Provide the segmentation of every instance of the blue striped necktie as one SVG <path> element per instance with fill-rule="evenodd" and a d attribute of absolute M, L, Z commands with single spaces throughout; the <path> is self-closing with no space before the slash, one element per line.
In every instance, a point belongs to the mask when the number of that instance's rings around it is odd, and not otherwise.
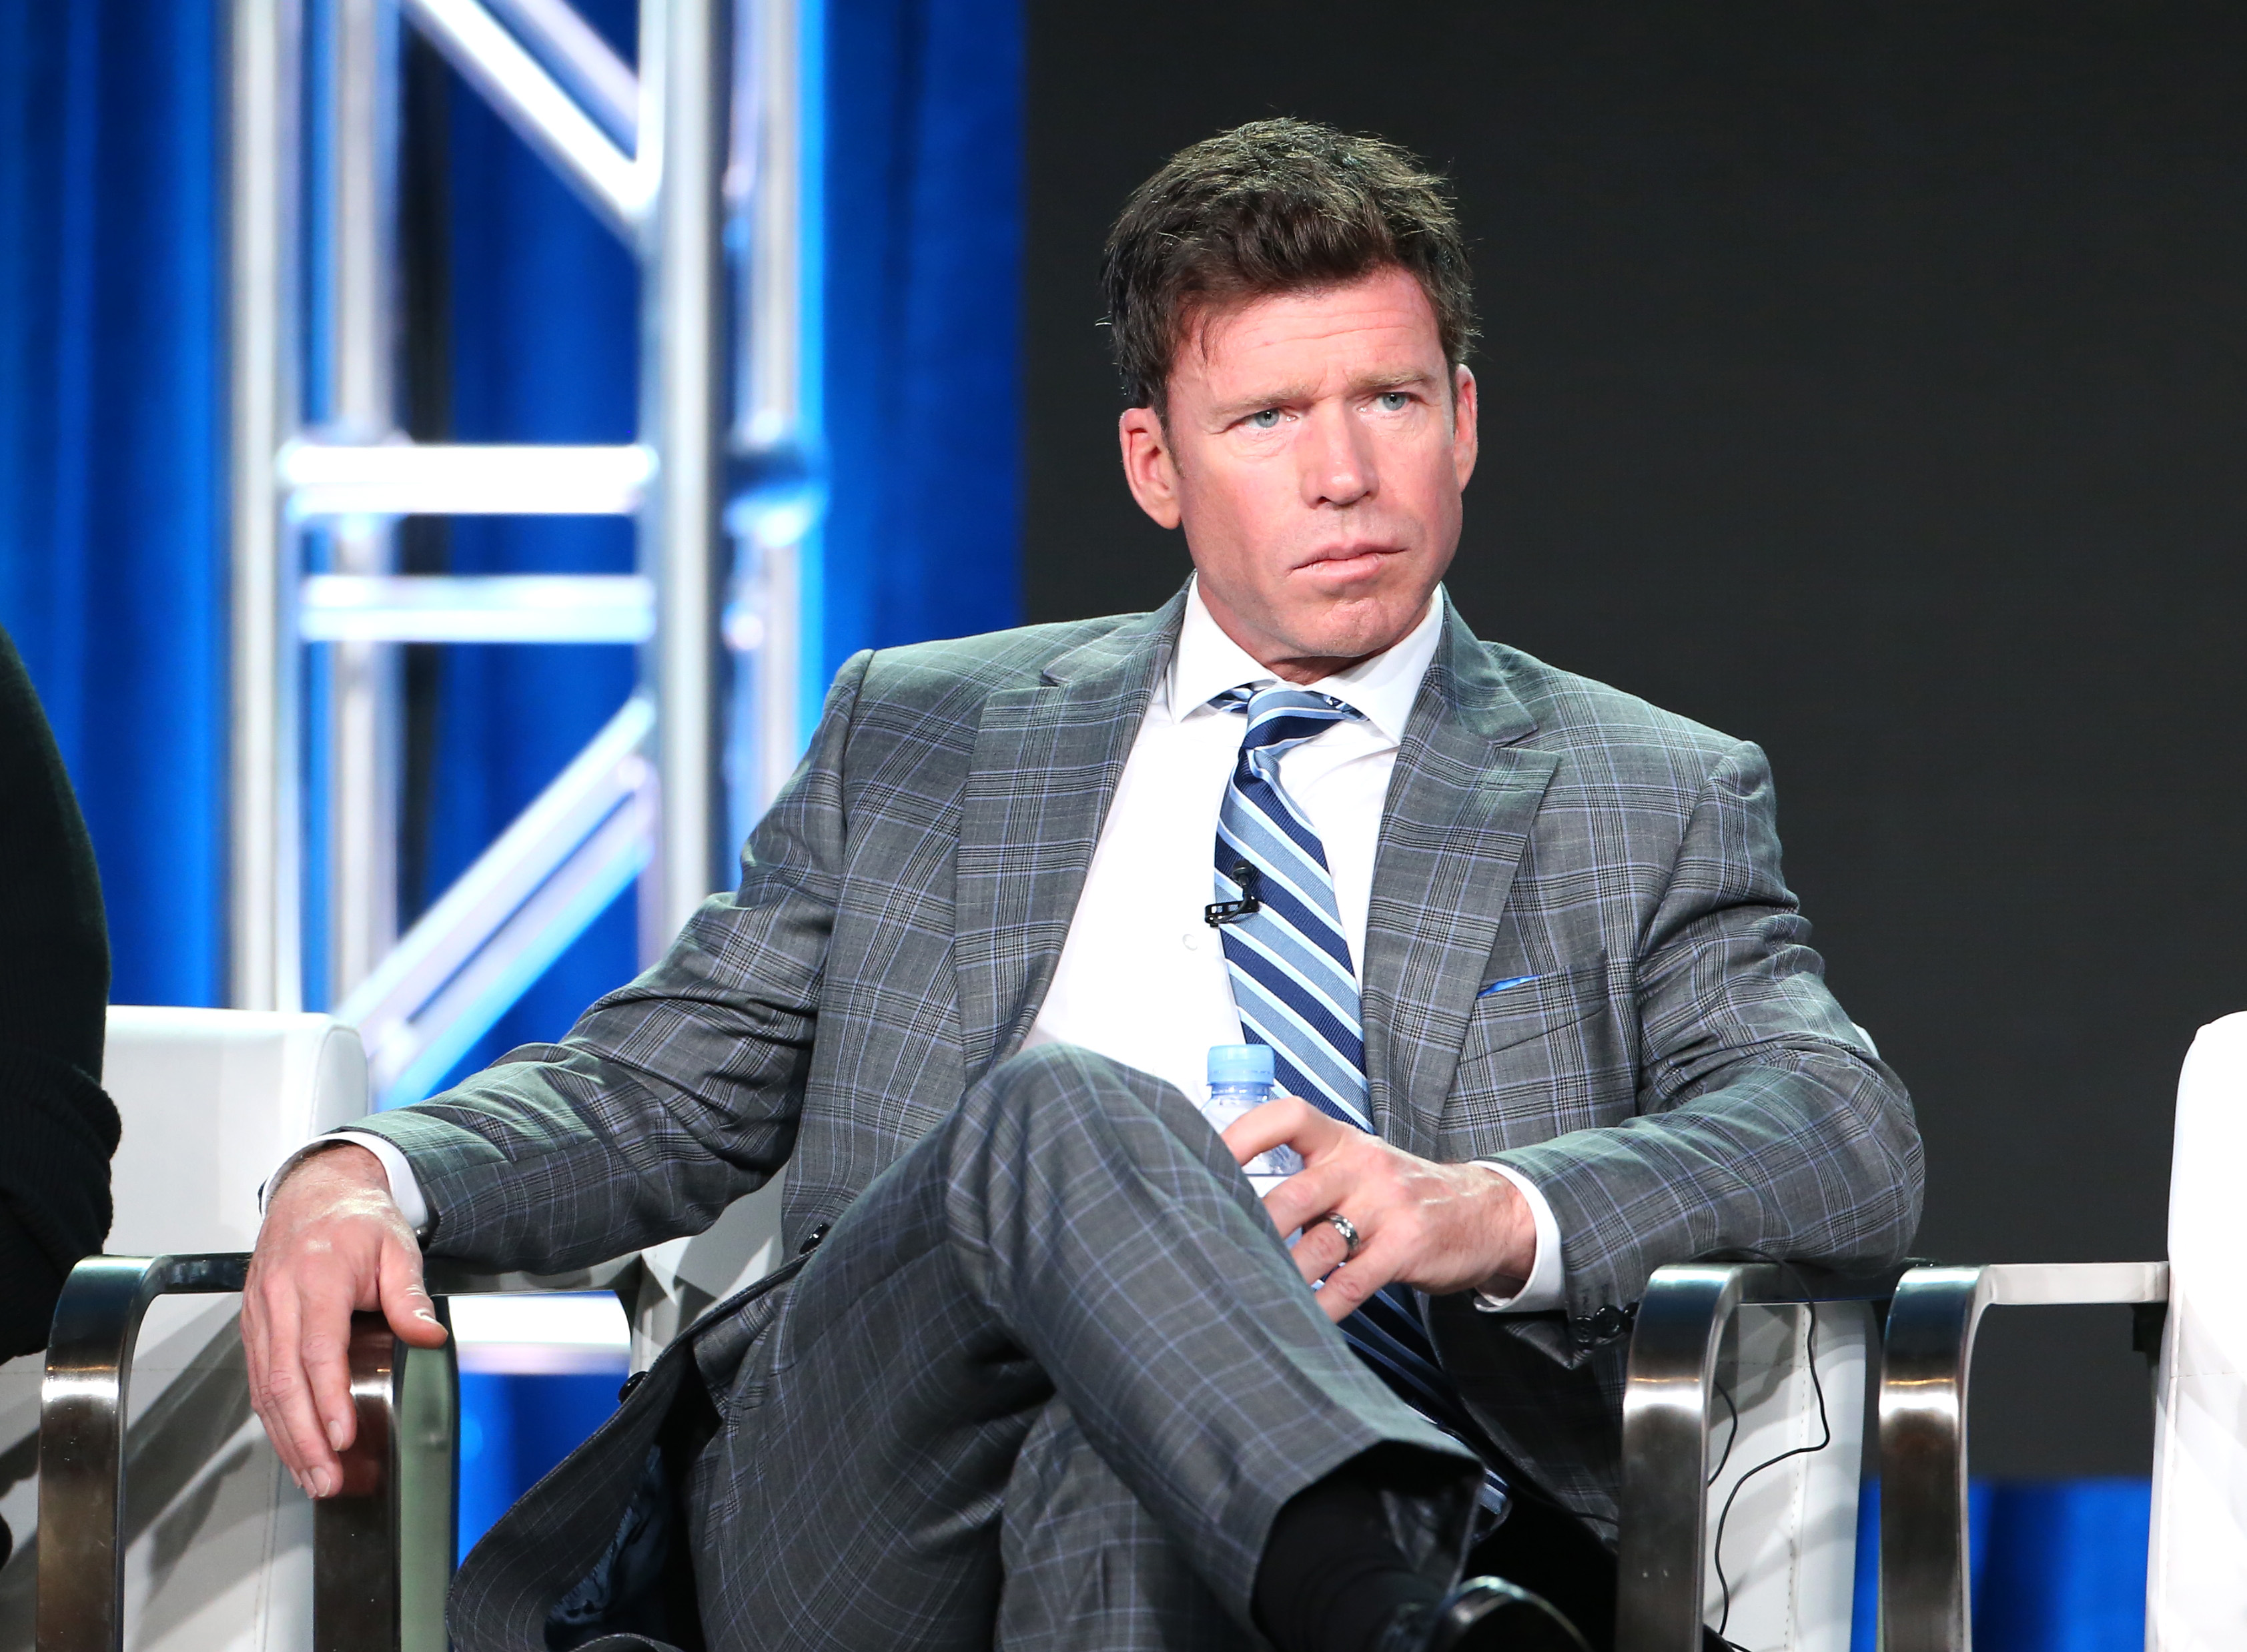
<path fill-rule="evenodd" d="M 1278 1087 L 1356 1129 L 1371 1132 L 1358 981 L 1340 917 L 1322 843 L 1313 825 L 1281 786 L 1281 755 L 1341 721 L 1362 720 L 1363 713 L 1332 696 L 1283 685 L 1229 689 L 1209 702 L 1222 710 L 1246 713 L 1246 728 L 1221 808 L 1215 849 L 1217 901 L 1239 903 L 1253 890 L 1255 909 L 1219 925 L 1222 944 L 1245 1038 L 1273 1048 Z M 1356 1352 L 1398 1396 L 1441 1429 L 1471 1444 L 1481 1436 L 1439 1364 L 1410 1288 L 1393 1284 L 1371 1298 L 1340 1326 Z"/>

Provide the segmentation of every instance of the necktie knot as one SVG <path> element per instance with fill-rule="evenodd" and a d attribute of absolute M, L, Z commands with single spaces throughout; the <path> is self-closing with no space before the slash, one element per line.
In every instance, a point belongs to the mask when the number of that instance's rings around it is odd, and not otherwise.
<path fill-rule="evenodd" d="M 1336 722 L 1363 720 L 1363 713 L 1335 696 L 1286 684 L 1271 684 L 1260 687 L 1239 686 L 1213 697 L 1210 703 L 1222 711 L 1246 713 L 1246 723 L 1241 747 L 1243 754 L 1269 751 L 1274 754 L 1314 738 Z"/>

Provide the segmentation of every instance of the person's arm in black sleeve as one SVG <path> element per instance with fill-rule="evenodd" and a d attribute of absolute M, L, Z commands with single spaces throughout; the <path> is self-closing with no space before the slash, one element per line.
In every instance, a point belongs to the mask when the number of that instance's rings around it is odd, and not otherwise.
<path fill-rule="evenodd" d="M 105 918 L 94 857 L 75 798 L 34 690 L 11 642 L 0 631 L 0 1125 L 7 1147 L 0 1155 L 0 1358 L 44 1348 L 62 1281 L 79 1258 L 100 1250 L 112 1222 L 109 1162 L 120 1132 L 116 1110 L 100 1084 L 109 969 Z"/>

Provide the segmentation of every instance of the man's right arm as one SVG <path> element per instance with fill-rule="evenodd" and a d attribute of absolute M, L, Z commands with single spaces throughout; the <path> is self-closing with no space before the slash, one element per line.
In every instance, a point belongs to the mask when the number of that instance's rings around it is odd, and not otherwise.
<path fill-rule="evenodd" d="M 356 1121 L 351 1129 L 386 1137 L 406 1157 L 427 1208 L 430 1250 L 497 1271 L 563 1272 L 700 1230 L 782 1167 L 793 1147 L 842 864 L 842 757 L 869 655 L 859 655 L 839 673 L 809 754 L 752 837 L 738 891 L 707 901 L 657 966 L 590 1008 L 562 1044 L 526 1047 L 433 1102 Z M 442 1340 L 421 1290 L 420 1251 L 373 1152 L 341 1143 L 297 1159 L 270 1190 L 242 1321 L 258 1411 L 285 1464 L 317 1495 L 340 1473 L 333 1452 L 350 1441 L 353 1416 L 344 1366 L 352 1311 L 381 1308 L 407 1341 Z"/>
<path fill-rule="evenodd" d="M 564 1272 L 705 1229 L 735 1199 L 762 1185 L 790 1156 L 809 1066 L 843 855 L 843 761 L 868 656 L 859 656 L 838 675 L 809 754 L 749 841 L 737 891 L 707 900 L 654 966 L 588 1008 L 561 1043 L 523 1047 L 433 1101 L 355 1121 L 351 1128 L 387 1137 L 408 1160 L 428 1209 L 430 1251 L 496 1271 Z"/>

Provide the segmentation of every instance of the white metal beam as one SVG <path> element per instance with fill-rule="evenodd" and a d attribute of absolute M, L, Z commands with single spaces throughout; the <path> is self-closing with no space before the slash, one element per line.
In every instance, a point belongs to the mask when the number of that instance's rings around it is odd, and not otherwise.
<path fill-rule="evenodd" d="M 644 780 L 519 907 L 506 916 L 485 944 L 415 1014 L 369 1049 L 370 1086 L 377 1107 L 407 1104 L 422 1099 L 590 925 L 632 884 L 649 862 L 656 807 L 652 780 Z"/>
<path fill-rule="evenodd" d="M 760 690 L 781 670 L 787 704 L 755 709 L 792 722 L 796 600 L 787 511 L 764 509 L 765 589 L 727 588 L 724 226 L 732 11 L 754 15 L 745 57 L 764 79 L 748 202 L 768 201 L 757 223 L 748 328 L 782 330 L 752 353 L 751 442 L 789 453 L 802 370 L 787 328 L 797 310 L 797 0 L 643 0 L 637 73 L 563 0 L 339 0 L 317 99 L 324 99 L 330 223 L 308 239 L 297 204 L 303 0 L 234 0 L 234 788 L 231 796 L 231 998 L 243 1007 L 293 1007 L 301 998 L 299 644 L 326 643 L 331 842 L 328 916 L 337 1013 L 362 1025 L 383 1102 L 415 1100 L 643 869 L 644 945 L 659 947 L 725 872 L 724 639 L 756 655 Z M 643 269 L 641 441 L 605 447 L 411 444 L 393 433 L 391 185 L 396 135 L 393 3 L 630 245 Z M 397 814 L 382 785 L 383 741 L 397 733 L 393 643 L 469 641 L 641 644 L 641 692 L 364 980 L 352 984 L 382 940 L 367 913 L 395 904 L 376 867 Z M 411 515 L 632 515 L 640 522 L 641 571 L 634 576 L 403 577 L 391 571 L 393 520 Z M 324 247 L 311 339 L 295 321 L 296 261 L 303 246 Z M 320 353 L 331 393 L 308 431 L 297 389 L 307 350 Z M 331 545 L 326 572 L 303 571 L 307 527 Z"/>
<path fill-rule="evenodd" d="M 329 106 L 328 137 L 320 162 L 327 187 L 312 194 L 326 215 L 325 234 L 315 235 L 313 285 L 324 294 L 326 405 L 311 413 L 333 440 L 372 443 L 393 436 L 396 383 L 395 276 L 399 24 L 390 0 L 331 0 L 322 62 L 314 68 Z M 394 942 L 398 930 L 397 818 L 400 802 L 400 659 L 396 649 L 353 640 L 329 651 L 324 664 L 328 761 L 324 821 L 327 857 L 324 891 L 309 904 L 324 915 L 329 1000 L 347 993 Z M 327 537 L 330 568 L 340 575 L 381 576 L 393 571 L 396 523 L 385 516 L 357 515 L 331 523 Z"/>
<path fill-rule="evenodd" d="M 639 92 L 637 73 L 565 0 L 488 0 L 492 10 L 551 67 L 596 118 L 629 149 L 637 146 Z"/>
<path fill-rule="evenodd" d="M 420 30 L 628 245 L 637 246 L 651 194 L 651 174 L 620 148 L 547 70 L 478 0 L 402 0 L 406 13 Z"/>
<path fill-rule="evenodd" d="M 298 440 L 282 447 L 275 468 L 291 515 L 299 520 L 360 515 L 634 515 L 658 469 L 654 454 L 644 445 L 494 445 L 392 443 L 355 446 Z"/>
<path fill-rule="evenodd" d="M 303 581 L 298 632 L 306 642 L 533 643 L 643 643 L 654 635 L 655 604 L 652 582 L 639 575 L 491 576 L 361 576 L 309 575 Z"/>
<path fill-rule="evenodd" d="M 663 461 L 641 518 L 641 568 L 656 580 L 659 625 L 648 663 L 660 711 L 655 751 L 663 800 L 653 875 L 643 886 L 642 955 L 651 962 L 725 877 L 724 669 L 721 628 L 729 549 L 722 530 L 727 381 L 723 191 L 729 137 L 729 0 L 670 0 L 642 10 L 641 73 L 660 91 L 659 118 L 642 122 L 642 148 L 660 155 L 660 177 L 643 301 L 649 307 L 642 334 L 643 430 L 651 433 Z"/>
<path fill-rule="evenodd" d="M 297 759 L 297 653 L 285 577 L 296 561 L 272 468 L 272 454 L 297 422 L 297 308 L 300 0 L 236 0 L 230 34 L 229 230 L 229 1001 L 238 1008 L 293 1011 L 301 1006 L 299 789 Z"/>
<path fill-rule="evenodd" d="M 802 616 L 806 605 L 805 541 L 823 508 L 807 454 L 818 394 L 806 348 L 817 331 L 818 284 L 806 281 L 806 254 L 819 186 L 812 167 L 821 145 L 807 133 L 818 120 L 816 50 L 805 35 L 809 7 L 791 0 L 747 0 L 736 11 L 745 24 L 736 43 L 736 85 L 748 96 L 735 114 L 730 192 L 751 226 L 747 256 L 739 262 L 741 326 L 735 335 L 734 449 L 736 454 L 792 455 L 807 479 L 793 500 L 735 500 L 728 522 L 741 546 L 726 629 L 735 654 L 736 756 L 747 771 L 736 790 L 759 801 L 776 795 L 797 761 L 803 645 L 798 624 L 758 625 L 759 616 Z M 754 816 L 732 821 L 730 836 L 743 836 Z"/>
<path fill-rule="evenodd" d="M 642 753 L 655 728 L 655 708 L 645 695 L 635 694 L 593 741 L 420 918 L 385 959 L 334 1013 L 360 1027 L 378 1103 L 420 1098 L 412 1087 L 434 1083 L 632 878 L 648 857 L 655 799 L 652 767 Z"/>

